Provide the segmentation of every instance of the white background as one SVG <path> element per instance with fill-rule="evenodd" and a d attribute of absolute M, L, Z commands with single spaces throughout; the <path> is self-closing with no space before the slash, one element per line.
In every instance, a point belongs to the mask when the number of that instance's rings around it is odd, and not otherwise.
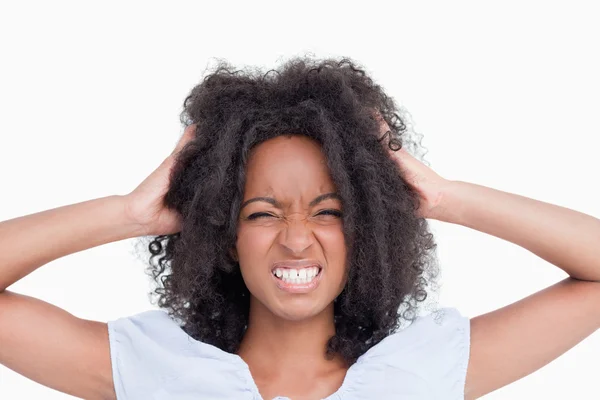
<path fill-rule="evenodd" d="M 237 66 L 255 65 L 273 68 L 289 57 L 310 52 L 317 56 L 349 56 L 362 64 L 379 84 L 411 113 L 415 131 L 423 134 L 429 165 L 447 179 L 468 181 L 546 201 L 600 217 L 598 137 L 600 132 L 599 15 L 593 2 L 408 2 L 259 2 L 210 4 L 201 2 L 119 2 L 15 1 L 0 4 L 0 221 L 106 195 L 128 193 L 170 154 L 182 131 L 178 118 L 184 98 L 216 56 L 225 58 Z M 472 317 L 505 306 L 567 277 L 563 271 L 512 243 L 457 225 L 432 221 L 443 272 L 439 302 Z M 104 245 L 51 262 L 10 287 L 14 291 L 43 299 L 84 318 L 106 321 L 153 308 L 148 301 L 149 281 L 143 272 L 144 262 L 135 257 L 133 239 Z M 489 399 L 600 399 L 600 333 L 596 333 L 539 371 L 485 397 Z M 71 399 L 0 366 L 0 399 Z"/>

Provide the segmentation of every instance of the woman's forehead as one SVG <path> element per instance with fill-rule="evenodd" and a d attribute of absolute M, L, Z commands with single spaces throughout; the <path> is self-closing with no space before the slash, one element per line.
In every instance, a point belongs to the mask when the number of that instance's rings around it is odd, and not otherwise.
<path fill-rule="evenodd" d="M 299 137 L 290 139 L 277 137 L 261 144 L 249 159 L 246 168 L 247 184 L 262 186 L 261 190 L 275 190 L 295 185 L 303 187 L 322 186 L 332 183 L 327 161 L 319 146 L 306 139 Z"/>

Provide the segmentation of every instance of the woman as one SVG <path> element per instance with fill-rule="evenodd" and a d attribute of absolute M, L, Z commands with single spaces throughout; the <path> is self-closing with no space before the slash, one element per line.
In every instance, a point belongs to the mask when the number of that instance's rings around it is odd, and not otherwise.
<path fill-rule="evenodd" d="M 275 399 L 449 399 L 476 398 L 530 374 L 569 349 L 600 327 L 600 259 L 596 244 L 600 231 L 600 220 L 564 208 L 469 183 L 444 179 L 404 150 L 412 143 L 394 102 L 352 61 L 293 59 L 273 74 L 234 71 L 224 64 L 192 90 L 184 105 L 185 132 L 171 155 L 130 194 L 92 200 L 10 220 L 0 224 L 0 291 L 50 261 L 77 251 L 129 237 L 153 236 L 149 271 L 157 282 L 158 305 L 166 311 L 149 311 L 105 323 L 79 319 L 45 302 L 4 290 L 0 295 L 0 363 L 32 379 L 63 392 L 88 399 Z M 507 307 L 470 319 L 450 307 L 422 317 L 415 316 L 439 274 L 433 254 L 435 245 L 425 219 L 461 224 L 518 244 L 563 269 L 571 277 Z"/>

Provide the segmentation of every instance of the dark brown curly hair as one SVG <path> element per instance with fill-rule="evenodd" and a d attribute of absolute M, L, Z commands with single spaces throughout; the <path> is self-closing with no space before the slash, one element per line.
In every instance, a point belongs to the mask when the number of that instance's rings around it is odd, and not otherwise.
<path fill-rule="evenodd" d="M 217 67 L 193 88 L 185 100 L 181 120 L 184 125 L 196 124 L 195 137 L 182 149 L 172 169 L 170 186 L 164 200 L 165 206 L 180 213 L 183 219 L 181 232 L 153 237 L 147 246 L 150 252 L 150 266 L 147 271 L 158 285 L 151 294 L 158 297 L 157 305 L 178 321 L 185 332 L 195 339 L 215 346 L 230 353 L 236 352 L 247 327 L 249 315 L 249 292 L 242 278 L 239 265 L 231 256 L 230 250 L 235 246 L 238 215 L 245 185 L 245 168 L 250 150 L 259 143 L 283 134 L 305 135 L 319 142 L 327 159 L 330 173 L 342 199 L 344 213 L 342 219 L 347 255 L 348 280 L 342 292 L 334 301 L 334 322 L 337 333 L 328 341 L 326 354 L 329 358 L 338 352 L 350 366 L 367 350 L 398 329 L 401 319 L 415 320 L 420 303 L 427 297 L 426 286 L 434 285 L 439 272 L 435 256 L 436 246 L 426 220 L 417 215 L 419 196 L 401 177 L 399 168 L 382 143 L 383 136 L 373 110 L 378 110 L 391 129 L 387 133 L 391 150 L 409 146 L 419 147 L 408 135 L 407 125 L 393 99 L 387 96 L 356 62 L 348 58 L 317 60 L 304 56 L 291 58 L 278 69 L 265 72 L 254 68 L 234 69 L 227 61 L 219 60 Z"/>

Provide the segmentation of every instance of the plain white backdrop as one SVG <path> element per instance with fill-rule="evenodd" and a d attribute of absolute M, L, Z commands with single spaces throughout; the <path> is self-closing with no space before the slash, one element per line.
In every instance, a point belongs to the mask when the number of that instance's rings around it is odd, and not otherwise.
<path fill-rule="evenodd" d="M 594 2 L 469 1 L 439 2 L 232 2 L 134 1 L 76 2 L 9 1 L 0 3 L 0 221 L 111 194 L 127 194 L 167 157 L 183 131 L 178 118 L 184 98 L 216 58 L 225 58 L 237 66 L 254 65 L 272 69 L 291 56 L 311 53 L 318 57 L 347 56 L 362 64 L 371 76 L 411 114 L 415 131 L 422 134 L 430 166 L 445 178 L 472 182 L 553 203 L 600 217 L 600 159 L 598 155 L 600 94 L 599 15 Z M 439 304 L 456 308 L 471 318 L 512 303 L 567 277 L 565 272 L 512 243 L 457 225 L 432 221 L 442 273 Z M 83 318 L 105 321 L 155 308 L 149 302 L 150 281 L 143 272 L 145 264 L 134 256 L 134 239 L 104 245 L 55 260 L 11 286 L 10 290 L 40 298 Z M 600 335 L 598 331 L 565 354 L 533 374 L 484 397 L 488 399 L 600 399 Z M 60 399 L 74 398 L 42 386 L 0 365 L 0 399 Z"/>

